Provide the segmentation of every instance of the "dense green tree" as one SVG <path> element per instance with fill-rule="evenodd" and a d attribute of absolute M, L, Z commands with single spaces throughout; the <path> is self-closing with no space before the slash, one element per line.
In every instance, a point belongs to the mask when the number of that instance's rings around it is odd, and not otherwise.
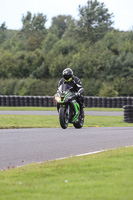
<path fill-rule="evenodd" d="M 36 79 L 26 78 L 28 79 L 24 79 L 18 80 L 17 84 L 14 89 L 14 94 L 19 95 L 34 95 L 32 96 L 37 95 L 48 96 L 48 95 L 52 96 L 54 95 L 56 90 L 57 90 L 58 80 L 59 79 L 54 79 L 54 78 L 50 80 L 46 79 L 42 80 Z M 1 80 L 0 82 L 1 84 Z"/>
<path fill-rule="evenodd" d="M 64 40 L 66 39 L 62 39 L 57 42 L 55 44 L 52 49 L 51 53 L 52 53 L 54 57 L 61 53 L 62 55 L 67 56 L 68 56 L 69 53 L 75 53 L 77 50 L 77 46 L 74 41 L 70 40 L 72 39 Z"/>
<path fill-rule="evenodd" d="M 39 62 L 37 63 L 35 68 L 30 75 L 31 78 L 41 79 L 48 78 L 50 76 L 49 73 L 49 69 L 51 62 L 51 58 L 49 54 L 45 54 L 45 55 L 42 54 L 40 58 L 40 64 Z"/>
<path fill-rule="evenodd" d="M 50 28 L 53 33 L 57 33 L 56 34 L 59 38 L 60 40 L 62 37 L 65 33 L 68 28 L 69 24 L 72 19 L 72 17 L 68 15 L 69 16 L 64 15 L 60 15 L 56 17 L 53 17 L 52 19 L 52 23 L 51 28 Z"/>
<path fill-rule="evenodd" d="M 36 49 L 37 48 L 41 48 L 42 42 L 44 40 L 46 33 L 46 29 L 45 25 L 46 21 L 47 21 L 46 16 L 41 13 L 35 14 L 32 16 L 31 12 L 27 12 L 27 15 L 25 16 L 23 16 L 22 20 L 23 26 L 19 33 L 20 37 L 25 41 L 25 44 L 27 48 L 27 50 L 32 50 L 32 51 Z"/>
<path fill-rule="evenodd" d="M 107 76 L 110 76 L 110 79 L 113 79 L 117 77 L 131 77 L 129 76 L 133 77 L 133 54 L 131 53 L 126 54 L 124 51 L 123 53 L 122 53 L 118 56 L 115 55 L 111 56 L 106 65 L 106 70 Z"/>
<path fill-rule="evenodd" d="M 37 67 L 41 66 L 42 62 L 44 61 L 43 54 L 38 50 L 37 50 L 33 52 L 32 51 L 27 53 L 27 52 L 24 51 L 18 52 L 17 53 L 15 56 L 17 64 L 17 72 L 16 77 L 19 78 L 29 77 L 32 73 Z"/>
<path fill-rule="evenodd" d="M 97 96 L 102 97 L 117 97 L 118 96 L 118 92 L 115 90 L 113 85 L 111 84 L 113 83 L 105 83 L 105 81 L 102 85 L 102 86 L 99 91 L 99 95 Z"/>
<path fill-rule="evenodd" d="M 84 92 L 85 90 L 84 95 L 87 96 L 98 96 L 100 88 L 101 88 L 102 84 L 100 80 L 96 80 L 95 78 L 84 78 L 82 79 L 81 79 L 83 87 L 84 87 Z"/>
<path fill-rule="evenodd" d="M 62 75 L 63 68 L 64 70 L 68 65 L 69 60 L 68 59 L 70 58 L 66 57 L 64 57 L 61 53 L 59 54 L 54 58 L 53 57 L 51 64 L 50 62 L 49 71 L 51 77 L 61 77 Z"/>
<path fill-rule="evenodd" d="M 74 72 L 74 74 L 80 78 L 83 78 L 84 76 L 84 71 L 83 73 L 84 68 L 87 64 L 88 67 L 87 59 L 88 60 L 85 53 L 84 52 L 80 52 L 78 53 L 73 55 L 72 60 L 68 67 L 69 67 L 70 69 L 71 67 Z"/>
<path fill-rule="evenodd" d="M 119 55 L 121 46 L 121 39 L 119 34 L 117 34 L 119 33 L 115 31 L 111 31 L 107 33 L 104 39 L 106 47 L 107 47 L 109 51 L 111 51 L 113 55 Z"/>
<path fill-rule="evenodd" d="M 0 94 L 3 95 L 14 95 L 15 93 L 15 88 L 18 82 L 18 79 L 14 78 L 13 79 L 9 78 L 10 79 L 5 79 L 1 78 L 0 81 Z"/>
<path fill-rule="evenodd" d="M 133 96 L 133 77 L 125 77 L 127 78 L 121 77 L 123 78 L 115 78 L 113 82 L 113 85 L 114 87 L 117 91 L 120 97 L 121 96 Z"/>
<path fill-rule="evenodd" d="M 15 58 L 12 54 L 12 53 L 8 51 L 4 51 L 1 53 L 0 60 L 0 77 L 3 78 L 7 78 L 14 77 L 16 76 L 16 72 L 17 64 Z"/>
<path fill-rule="evenodd" d="M 59 40 L 57 36 L 55 36 L 57 35 L 53 33 L 49 31 L 49 32 L 46 37 L 42 44 L 42 49 L 44 53 L 48 53 L 51 49 L 52 50 L 53 47 L 55 43 Z"/>
<path fill-rule="evenodd" d="M 7 28 L 5 22 L 1 24 L 0 29 L 0 44 L 2 44 L 5 40 L 6 36 L 6 32 Z"/>
<path fill-rule="evenodd" d="M 80 5 L 79 8 L 79 13 L 80 19 L 78 23 L 79 27 L 79 32 L 82 38 L 84 36 L 85 39 L 89 39 L 93 42 L 94 42 L 104 37 L 106 33 L 110 30 L 112 23 L 113 25 L 112 18 L 112 14 L 109 14 L 107 7 L 106 9 L 104 3 L 101 3 L 96 0 L 89 0 L 87 3 L 87 5 L 82 7 Z"/>
<path fill-rule="evenodd" d="M 85 90 L 85 95 L 97 96 L 100 95 L 108 95 L 110 94 L 122 96 L 133 96 L 133 32 L 131 31 L 120 31 L 111 28 L 112 23 L 112 16 L 105 7 L 103 3 L 99 3 L 97 0 L 91 1 L 91 0 L 87 2 L 86 6 L 79 7 L 79 20 L 75 20 L 70 16 L 60 15 L 52 19 L 52 25 L 46 30 L 45 24 L 47 19 L 45 15 L 39 13 L 32 15 L 29 11 L 22 19 L 23 26 L 22 26 L 21 30 L 8 30 L 3 22 L 1 26 L 0 33 L 0 39 L 2 38 L 0 45 L 0 94 L 37 95 L 53 95 L 56 91 L 59 79 L 62 77 L 62 72 L 64 68 L 69 67 L 74 71 L 74 74 L 82 79 L 82 83 Z"/>

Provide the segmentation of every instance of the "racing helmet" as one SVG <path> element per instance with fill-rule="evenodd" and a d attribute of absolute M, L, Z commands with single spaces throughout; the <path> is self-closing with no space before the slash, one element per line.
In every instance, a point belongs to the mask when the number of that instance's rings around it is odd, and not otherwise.
<path fill-rule="evenodd" d="M 62 74 L 65 81 L 67 82 L 71 81 L 73 76 L 73 71 L 69 68 L 65 68 L 67 69 L 64 69 Z"/>

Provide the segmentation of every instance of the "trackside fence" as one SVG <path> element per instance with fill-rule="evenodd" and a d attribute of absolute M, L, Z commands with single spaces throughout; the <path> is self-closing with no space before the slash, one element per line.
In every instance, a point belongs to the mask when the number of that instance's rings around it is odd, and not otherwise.
<path fill-rule="evenodd" d="M 5 106 L 10 107 L 20 107 L 18 106 L 25 107 L 56 107 L 56 104 L 55 100 L 53 96 L 26 96 L 8 95 L 10 96 L 4 95 L 0 95 L 0 106 L 3 107 Z M 133 97 L 99 97 L 85 96 L 85 106 L 87 107 L 112 108 L 121 108 L 126 105 L 133 105 Z"/>

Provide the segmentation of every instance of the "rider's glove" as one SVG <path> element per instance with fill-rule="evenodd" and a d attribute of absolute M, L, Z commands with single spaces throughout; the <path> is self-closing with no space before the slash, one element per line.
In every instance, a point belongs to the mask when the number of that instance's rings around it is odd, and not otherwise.
<path fill-rule="evenodd" d="M 80 97 L 80 93 L 78 92 L 76 92 L 75 95 L 76 96 L 78 97 L 79 95 Z"/>

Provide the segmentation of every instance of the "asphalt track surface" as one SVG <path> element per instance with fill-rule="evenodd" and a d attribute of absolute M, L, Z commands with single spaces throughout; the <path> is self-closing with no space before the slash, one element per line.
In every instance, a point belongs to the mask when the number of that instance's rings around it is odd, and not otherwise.
<path fill-rule="evenodd" d="M 10 115 L 58 115 L 58 112 L 56 111 L 0 111 L 0 115 L 7 115 L 5 114 Z M 85 111 L 85 115 L 95 115 L 110 116 L 122 116 L 123 114 L 123 112 L 119 111 L 109 111 L 111 112 L 105 111 Z"/>
<path fill-rule="evenodd" d="M 7 130 L 9 129 L 0 130 L 0 169 L 5 169 L 11 167 L 25 165 L 29 163 L 46 161 L 60 158 L 64 157 L 68 157 L 72 155 L 82 154 L 91 152 L 120 147 L 129 146 L 133 145 L 133 127 L 109 128 L 95 128 L 84 128 L 80 129 L 70 128 L 64 130 L 60 128 L 52 128 L 30 129 L 13 129 Z"/>
<path fill-rule="evenodd" d="M 0 170 L 24 165 L 31 163 L 44 162 L 50 160 L 58 159 L 64 157 L 68 157 L 72 155 L 84 154 L 91 152 L 98 151 L 120 147 L 131 146 L 133 145 L 133 127 L 116 127 L 112 128 L 106 127 L 101 127 L 97 128 L 91 127 L 79 129 L 72 128 L 68 128 L 64 130 L 61 128 L 38 128 L 32 129 L 1 129 L 0 132 Z"/>

